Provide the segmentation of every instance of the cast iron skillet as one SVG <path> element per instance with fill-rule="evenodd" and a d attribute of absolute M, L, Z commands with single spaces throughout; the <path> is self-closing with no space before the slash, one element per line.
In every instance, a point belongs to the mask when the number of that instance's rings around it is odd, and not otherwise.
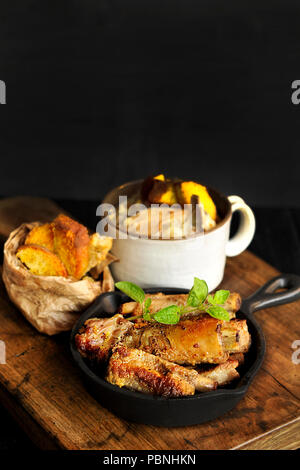
<path fill-rule="evenodd" d="M 72 330 L 70 343 L 72 356 L 83 375 L 84 380 L 91 394 L 104 406 L 123 419 L 139 423 L 161 426 L 182 426 L 199 424 L 213 419 L 232 409 L 243 397 L 263 362 L 266 347 L 264 335 L 253 315 L 255 311 L 295 301 L 300 298 L 300 277 L 292 274 L 282 274 L 270 280 L 251 296 L 243 300 L 241 309 L 237 314 L 237 318 L 245 318 L 252 338 L 252 345 L 245 357 L 245 363 L 240 371 L 240 379 L 226 387 L 211 392 L 199 393 L 191 397 L 173 398 L 156 397 L 120 388 L 105 381 L 103 372 L 95 373 L 77 351 L 74 340 L 75 336 L 86 320 L 92 317 L 106 317 L 115 314 L 120 304 L 129 300 L 127 296 L 119 291 L 102 294 L 96 300 L 81 316 Z M 189 292 L 185 289 L 167 288 L 147 289 L 148 293 L 162 292 L 166 294 L 184 293 Z M 283 291 L 275 292 L 279 289 L 286 289 Z"/>

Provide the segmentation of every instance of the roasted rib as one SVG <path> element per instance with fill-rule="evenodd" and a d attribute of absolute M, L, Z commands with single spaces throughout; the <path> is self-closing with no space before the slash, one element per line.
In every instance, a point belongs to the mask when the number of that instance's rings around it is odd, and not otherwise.
<path fill-rule="evenodd" d="M 118 341 L 120 341 L 126 332 L 133 328 L 133 324 L 127 320 L 122 317 L 122 315 L 118 314 L 110 318 L 92 318 L 86 321 L 80 332 L 75 337 L 75 343 L 82 356 L 99 362 L 107 360 L 112 349 Z"/>
<path fill-rule="evenodd" d="M 250 337 L 247 326 L 246 320 L 233 320 L 225 322 L 207 316 L 182 320 L 176 325 L 167 325 L 156 323 L 150 323 L 145 327 L 138 330 L 134 329 L 128 335 L 124 335 L 123 342 L 130 347 L 138 348 L 172 362 L 179 364 L 193 365 L 203 363 L 213 363 L 217 364 L 226 362 L 230 353 L 242 352 L 246 352 L 250 345 Z"/>
<path fill-rule="evenodd" d="M 246 320 L 233 320 L 229 322 L 223 322 L 221 330 L 223 344 L 226 351 L 231 354 L 236 353 L 243 353 L 247 352 L 250 346 L 251 340 Z"/>
<path fill-rule="evenodd" d="M 148 353 L 137 349 L 128 348 L 122 345 L 116 347 L 109 361 L 106 380 L 109 382 L 120 387 L 125 387 L 135 391 L 168 397 L 177 397 L 189 395 L 193 395 L 196 391 L 207 391 L 215 389 L 217 385 L 217 381 L 198 373 L 194 370 L 177 365 Z"/>
<path fill-rule="evenodd" d="M 75 339 L 77 347 L 83 356 L 102 361 L 107 359 L 111 350 L 116 344 L 121 342 L 128 347 L 140 349 L 169 361 L 179 364 L 193 365 L 203 363 L 213 363 L 217 364 L 226 362 L 230 353 L 246 352 L 250 345 L 250 337 L 247 326 L 246 320 L 233 320 L 225 322 L 206 316 L 183 320 L 175 325 L 167 325 L 156 323 L 148 323 L 140 329 L 134 328 L 134 324 L 119 315 L 106 319 L 89 319 Z"/>
<path fill-rule="evenodd" d="M 108 367 L 106 379 L 111 383 L 120 387 L 125 387 L 136 391 L 169 397 L 177 397 L 181 396 L 194 395 L 196 391 L 204 392 L 216 389 L 219 386 L 225 385 L 240 376 L 235 368 L 239 365 L 237 361 L 229 360 L 225 363 L 214 367 L 204 372 L 199 372 L 191 368 L 180 366 L 143 351 L 120 345 L 116 347 L 110 359 Z"/>
<path fill-rule="evenodd" d="M 158 293 L 154 294 L 150 294 L 146 295 L 146 298 L 151 298 L 150 313 L 153 313 L 161 309 L 171 305 L 178 305 L 180 306 L 185 304 L 187 300 L 188 294 L 165 295 L 162 293 Z M 231 318 L 235 318 L 235 313 L 239 310 L 241 303 L 241 296 L 237 293 L 231 293 L 223 307 L 229 312 Z M 121 305 L 119 312 L 124 315 L 131 314 L 135 316 L 141 315 L 142 311 L 140 304 L 133 302 L 128 302 Z M 198 315 L 202 311 L 198 310 L 200 311 L 195 311 L 194 315 Z"/>
<path fill-rule="evenodd" d="M 238 361 L 238 366 L 239 366 L 243 365 L 245 360 L 244 355 L 243 353 L 232 353 L 234 354 L 230 354 L 230 360 L 234 360 Z"/>
<path fill-rule="evenodd" d="M 208 370 L 199 374 L 202 376 L 210 379 L 213 381 L 217 382 L 218 386 L 223 386 L 231 382 L 239 377 L 239 374 L 236 369 L 239 365 L 239 361 L 230 359 L 222 364 L 215 366 Z"/>

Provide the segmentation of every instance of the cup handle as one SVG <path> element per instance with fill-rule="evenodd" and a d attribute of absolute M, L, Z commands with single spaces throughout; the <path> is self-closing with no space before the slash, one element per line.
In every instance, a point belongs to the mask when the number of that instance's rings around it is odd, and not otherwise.
<path fill-rule="evenodd" d="M 227 197 L 231 204 L 232 214 L 236 211 L 240 211 L 241 217 L 239 227 L 236 234 L 227 242 L 226 251 L 226 256 L 231 257 L 236 256 L 245 250 L 248 246 L 252 240 L 255 232 L 255 219 L 254 214 L 250 207 L 245 203 L 243 199 L 238 196 L 233 196 Z"/>

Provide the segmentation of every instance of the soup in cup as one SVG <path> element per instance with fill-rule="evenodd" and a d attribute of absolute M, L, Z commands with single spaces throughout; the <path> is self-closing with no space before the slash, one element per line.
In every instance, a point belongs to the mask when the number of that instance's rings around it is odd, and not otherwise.
<path fill-rule="evenodd" d="M 250 207 L 238 196 L 225 196 L 211 188 L 206 188 L 216 207 L 218 216 L 216 225 L 208 230 L 204 230 L 179 238 L 150 238 L 146 236 L 128 235 L 122 226 L 113 218 L 109 221 L 109 232 L 114 237 L 112 253 L 120 260 L 110 265 L 115 281 L 126 281 L 135 283 L 143 288 L 155 287 L 176 287 L 189 289 L 193 282 L 195 276 L 206 281 L 210 291 L 216 288 L 222 280 L 227 256 L 231 257 L 239 254 L 247 248 L 253 238 L 255 230 L 255 217 Z M 124 184 L 112 190 L 105 196 L 102 207 L 107 204 L 119 209 L 120 197 L 126 197 L 128 201 L 133 201 L 140 192 L 143 183 L 142 179 Z M 237 231 L 232 238 L 229 238 L 232 215 L 236 211 L 240 211 L 240 222 Z M 96 215 L 104 215 L 102 211 Z"/>

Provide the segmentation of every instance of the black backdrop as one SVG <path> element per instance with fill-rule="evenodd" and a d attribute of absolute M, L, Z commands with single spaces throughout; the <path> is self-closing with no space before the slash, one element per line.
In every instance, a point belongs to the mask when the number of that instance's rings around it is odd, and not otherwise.
<path fill-rule="evenodd" d="M 0 195 L 25 194 L 44 195 L 61 198 L 100 199 L 111 186 L 161 170 L 172 176 L 195 178 L 218 188 L 226 193 L 238 193 L 256 206 L 300 206 L 299 178 L 300 164 L 300 108 L 291 103 L 291 82 L 300 78 L 300 2 L 289 0 L 274 1 L 260 0 L 200 0 L 76 0 L 70 1 L 2 0 L 0 8 L 0 78 L 7 84 L 7 104 L 0 106 Z"/>
<path fill-rule="evenodd" d="M 2 0 L 0 4 L 0 79 L 7 83 L 7 105 L 0 107 L 0 195 L 29 194 L 44 195 L 61 199 L 99 200 L 111 186 L 158 171 L 207 182 L 227 193 L 239 193 L 255 206 L 274 206 L 273 210 L 256 209 L 257 231 L 250 248 L 281 270 L 300 274 L 300 210 L 277 207 L 300 206 L 299 176 L 300 166 L 300 108 L 291 104 L 291 82 L 300 78 L 300 0 L 68 0 Z M 30 444 L 0 408 L 0 449 L 29 449 Z M 70 201 L 58 201 L 84 223 L 94 226 L 95 204 Z"/>

